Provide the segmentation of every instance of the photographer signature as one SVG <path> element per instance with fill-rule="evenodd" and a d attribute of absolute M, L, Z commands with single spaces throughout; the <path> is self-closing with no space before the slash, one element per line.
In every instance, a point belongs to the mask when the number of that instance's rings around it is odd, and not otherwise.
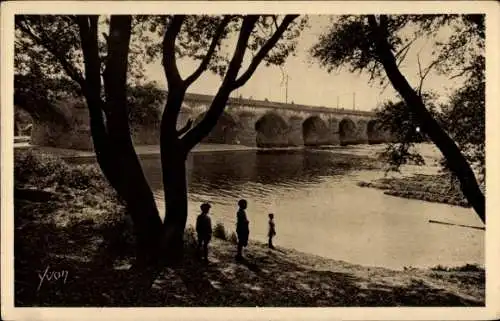
<path fill-rule="evenodd" d="M 65 284 L 69 273 L 67 270 L 57 271 L 49 271 L 50 267 L 48 266 L 47 266 L 43 274 L 43 275 L 39 273 L 38 274 L 40 281 L 38 286 L 37 291 L 39 291 L 42 285 L 45 280 L 49 282 L 52 281 L 57 281 L 61 279 L 62 279 L 64 284 Z"/>

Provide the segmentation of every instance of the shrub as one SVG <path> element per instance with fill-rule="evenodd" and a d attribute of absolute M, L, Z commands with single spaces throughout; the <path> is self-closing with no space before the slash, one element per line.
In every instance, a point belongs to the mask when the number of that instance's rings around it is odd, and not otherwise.
<path fill-rule="evenodd" d="M 434 267 L 431 267 L 431 270 L 434 271 L 448 271 L 449 269 L 441 265 L 438 265 Z"/>
<path fill-rule="evenodd" d="M 69 189 L 86 190 L 90 188 L 97 189 L 100 191 L 108 193 L 113 192 L 97 165 L 70 165 L 60 158 L 56 156 L 33 150 L 15 151 L 14 173 L 15 185 L 21 187 L 24 185 L 34 186 L 40 189 L 49 189 L 60 190 Z"/>
<path fill-rule="evenodd" d="M 102 187 L 102 183 L 105 183 L 104 178 L 100 170 L 94 165 L 79 165 L 75 166 L 72 166 L 62 178 L 59 183 L 66 186 L 82 190 L 87 189 L 91 187 Z"/>
<path fill-rule="evenodd" d="M 484 271 L 484 268 L 481 267 L 476 264 L 465 264 L 465 265 L 453 268 L 452 269 L 452 270 L 462 272 L 475 272 Z"/>
<path fill-rule="evenodd" d="M 431 268 L 432 271 L 454 272 L 480 272 L 485 270 L 481 267 L 476 264 L 465 264 L 465 265 L 454 267 L 446 267 L 441 265 L 437 265 L 437 266 Z"/>
<path fill-rule="evenodd" d="M 116 193 L 105 180 L 99 168 L 95 165 L 72 165 L 53 155 L 30 150 L 16 151 L 14 169 L 15 187 L 20 189 L 31 188 L 38 190 L 51 190 L 61 196 L 62 203 L 58 203 L 52 214 L 46 218 L 60 225 L 79 224 L 86 220 L 92 220 L 96 225 L 111 226 L 122 222 L 126 215 L 125 208 L 117 197 Z M 15 214 L 23 216 L 29 214 L 24 212 L 24 207 L 18 207 Z"/>
<path fill-rule="evenodd" d="M 24 184 L 34 185 L 41 188 L 45 188 L 48 187 L 54 183 L 54 179 L 62 173 L 66 173 L 69 169 L 66 163 L 54 156 L 30 150 L 22 151 L 15 151 L 14 170 L 15 185 Z"/>
<path fill-rule="evenodd" d="M 227 240 L 227 234 L 225 228 L 223 224 L 219 222 L 219 223 L 216 224 L 213 231 L 213 235 L 216 239 L 217 238 L 224 240 Z"/>

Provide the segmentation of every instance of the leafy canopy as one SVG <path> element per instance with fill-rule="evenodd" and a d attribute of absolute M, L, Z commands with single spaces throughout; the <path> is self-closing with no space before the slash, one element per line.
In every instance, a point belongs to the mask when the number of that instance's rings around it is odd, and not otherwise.
<path fill-rule="evenodd" d="M 16 38 L 15 45 L 15 75 L 36 74 L 36 78 L 43 75 L 43 79 L 53 79 L 81 84 L 84 78 L 84 68 L 79 31 L 75 16 L 67 15 L 17 15 L 15 19 Z M 209 70 L 222 76 L 226 71 L 236 36 L 241 26 L 242 16 L 189 15 L 185 17 L 176 39 L 175 53 L 176 57 L 200 61 L 204 59 L 216 34 L 218 35 L 213 54 L 208 65 Z M 146 65 L 162 57 L 162 39 L 174 16 L 168 15 L 149 15 L 147 16 L 134 16 L 132 20 L 132 34 L 129 51 L 128 62 L 129 66 L 127 79 L 130 84 L 143 84 L 149 81 L 145 75 Z M 266 65 L 282 65 L 288 55 L 293 54 L 299 33 L 307 26 L 307 16 L 292 22 L 279 41 L 263 59 Z M 276 15 L 259 16 L 256 26 L 252 32 L 247 45 L 247 50 L 253 56 L 273 33 L 284 18 Z M 101 64 L 101 74 L 104 70 L 107 53 L 106 39 L 108 38 L 109 16 L 99 16 L 99 56 Z M 224 22 L 225 27 L 219 35 L 218 28 Z M 75 90 L 79 87 L 72 86 L 69 90 Z M 66 85 L 59 89 L 69 88 Z"/>
<path fill-rule="evenodd" d="M 434 49 L 431 53 L 431 63 L 423 69 L 418 59 L 420 82 L 414 85 L 414 89 L 423 99 L 428 109 L 448 133 L 457 143 L 469 161 L 484 169 L 484 81 L 485 59 L 484 55 L 485 37 L 484 15 L 445 15 L 387 15 L 386 37 L 399 67 L 404 62 L 410 49 L 417 39 L 424 38 L 431 41 Z M 378 81 L 380 85 L 386 86 L 388 82 L 381 62 L 375 50 L 375 42 L 368 21 L 368 15 L 335 17 L 329 30 L 320 36 L 319 40 L 311 49 L 311 55 L 330 72 L 346 66 L 351 72 L 369 72 L 371 82 Z M 416 124 L 410 122 L 411 114 L 403 109 L 403 102 L 385 104 L 378 112 L 379 121 L 395 133 L 399 142 L 394 145 L 390 143 L 385 153 L 393 169 L 397 170 L 400 165 L 412 160 L 419 162 L 420 157 L 412 150 Z M 424 81 L 432 69 L 451 78 L 459 78 L 463 84 L 452 96 L 448 104 L 436 107 L 432 95 L 422 90 Z"/>
<path fill-rule="evenodd" d="M 415 143 L 421 143 L 429 140 L 426 134 L 421 131 L 421 126 L 403 100 L 396 103 L 391 101 L 387 101 L 380 107 L 376 109 L 376 121 L 379 129 L 390 132 L 395 142 L 388 144 L 386 149 L 382 152 L 381 156 L 388 161 L 388 170 L 397 171 L 401 165 L 409 163 L 419 165 L 425 164 L 425 160 L 418 152 L 415 148 Z M 426 104 L 429 108 L 431 113 L 436 117 L 439 115 L 433 102 L 434 97 L 430 94 L 426 94 L 425 97 Z"/>
<path fill-rule="evenodd" d="M 387 16 L 387 40 L 400 65 L 404 61 L 412 45 L 419 38 L 426 37 L 432 41 L 435 49 L 431 54 L 433 58 L 433 65 L 438 71 L 451 77 L 455 76 L 468 77 L 484 59 L 484 15 L 391 15 Z M 320 64 L 329 71 L 344 67 L 348 67 L 351 72 L 369 72 L 372 80 L 385 81 L 383 69 L 375 50 L 375 44 L 370 27 L 367 21 L 368 16 L 364 15 L 351 16 L 347 15 L 334 18 L 331 26 L 328 31 L 321 35 L 318 42 L 311 49 L 311 55 L 318 60 Z M 448 37 L 443 37 L 443 33 L 448 34 Z"/>

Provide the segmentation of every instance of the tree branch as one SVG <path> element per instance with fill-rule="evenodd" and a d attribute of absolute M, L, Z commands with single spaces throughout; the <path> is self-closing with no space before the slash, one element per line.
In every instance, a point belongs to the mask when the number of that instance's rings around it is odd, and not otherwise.
<path fill-rule="evenodd" d="M 407 43 L 409 44 L 407 44 L 396 53 L 395 54 L 395 59 L 396 57 L 398 67 L 400 67 L 403 62 L 405 59 L 411 47 L 411 46 L 418 38 L 415 36 L 412 40 Z"/>
<path fill-rule="evenodd" d="M 470 66 L 463 68 L 460 72 L 456 74 L 451 76 L 450 79 L 455 79 L 461 77 L 472 70 L 474 70 L 477 68 L 474 66 Z"/>
<path fill-rule="evenodd" d="M 276 28 L 277 30 L 279 28 L 277 23 L 277 19 L 276 15 L 272 15 L 273 21 Z"/>
<path fill-rule="evenodd" d="M 217 123 L 218 119 L 223 112 L 230 94 L 233 89 L 234 82 L 237 76 L 243 60 L 250 35 L 258 19 L 258 16 L 250 15 L 244 18 L 234 53 L 222 83 L 207 112 L 201 121 L 193 128 L 185 134 L 181 141 L 186 151 L 190 150 L 206 136 L 213 128 Z"/>
<path fill-rule="evenodd" d="M 421 96 L 421 90 L 423 83 L 424 76 L 423 78 L 422 74 L 422 70 L 420 60 L 420 56 L 418 53 L 417 56 L 418 70 L 420 79 L 418 91 L 419 96 Z"/>
<path fill-rule="evenodd" d="M 370 74 L 370 78 L 369 81 L 372 82 L 376 77 L 376 73 L 375 75 L 376 71 L 377 67 L 378 67 L 376 63 L 375 63 L 369 68 L 368 73 Z M 358 72 L 362 73 L 363 71 L 361 70 Z"/>
<path fill-rule="evenodd" d="M 266 56 L 269 52 L 276 44 L 288 27 L 298 15 L 287 15 L 279 26 L 276 31 L 273 35 L 261 48 L 252 60 L 248 68 L 234 83 L 231 88 L 233 90 L 238 88 L 244 85 L 251 77 L 257 68 L 260 63 Z"/>
<path fill-rule="evenodd" d="M 78 15 L 75 20 L 79 27 L 81 45 L 84 58 L 86 91 L 84 93 L 86 99 L 89 112 L 91 134 L 93 139 L 95 152 L 98 160 L 104 173 L 111 183 L 115 184 L 114 178 L 112 171 L 109 167 L 107 153 L 109 153 L 109 140 L 103 114 L 105 106 L 101 98 L 101 64 L 99 56 L 98 39 L 98 16 L 86 16 Z"/>
<path fill-rule="evenodd" d="M 404 60 L 405 60 L 410 48 L 409 46 L 404 52 L 402 52 L 400 56 L 395 58 L 399 61 L 397 63 L 398 67 L 400 67 Z"/>
<path fill-rule="evenodd" d="M 418 90 L 418 95 L 421 96 L 422 89 L 424 80 L 428 75 L 431 70 L 440 60 L 438 59 L 434 60 L 425 70 L 426 71 L 422 71 L 419 55 L 417 55 L 417 60 L 419 71 L 419 76 L 420 78 Z"/>
<path fill-rule="evenodd" d="M 84 92 L 88 100 L 88 108 L 97 108 L 100 103 L 101 84 L 100 69 L 101 68 L 100 63 L 98 43 L 98 16 L 84 16 L 78 15 L 76 18 L 76 22 L 79 26 L 79 30 L 82 50 L 84 58 L 86 91 Z"/>
<path fill-rule="evenodd" d="M 186 88 L 188 87 L 199 78 L 202 73 L 206 70 L 214 53 L 216 48 L 219 44 L 225 29 L 229 23 L 232 17 L 230 16 L 225 16 L 222 22 L 218 26 L 211 43 L 204 58 L 196 70 L 184 81 Z"/>
<path fill-rule="evenodd" d="M 397 58 L 404 53 L 405 53 L 404 56 L 406 56 L 406 54 L 410 48 L 410 47 L 418 38 L 415 36 L 412 40 L 407 43 L 409 44 L 407 44 L 396 53 L 395 56 Z"/>
<path fill-rule="evenodd" d="M 181 86 L 183 82 L 178 69 L 176 61 L 175 52 L 175 41 L 178 34 L 182 26 L 185 16 L 183 15 L 174 15 L 170 24 L 165 33 L 163 41 L 163 55 L 162 62 L 164 70 L 168 82 L 169 90 L 171 87 Z"/>
<path fill-rule="evenodd" d="M 15 24 L 30 38 L 37 44 L 43 47 L 55 57 L 61 65 L 70 78 L 71 78 L 80 85 L 83 91 L 85 92 L 85 83 L 83 77 L 77 69 L 68 61 L 63 53 L 59 52 L 56 44 L 52 43 L 52 41 L 42 34 L 42 37 L 37 36 L 31 28 L 20 21 L 16 20 Z"/>
<path fill-rule="evenodd" d="M 178 136 L 176 126 L 178 115 L 182 105 L 186 89 L 185 83 L 181 78 L 176 61 L 176 48 L 175 41 L 180 31 L 185 18 L 185 15 L 174 15 L 165 33 L 162 45 L 163 47 L 163 55 L 162 62 L 165 75 L 167 79 L 168 92 L 167 99 L 162 117 L 160 128 L 160 138 L 162 151 L 167 141 L 177 140 Z"/>

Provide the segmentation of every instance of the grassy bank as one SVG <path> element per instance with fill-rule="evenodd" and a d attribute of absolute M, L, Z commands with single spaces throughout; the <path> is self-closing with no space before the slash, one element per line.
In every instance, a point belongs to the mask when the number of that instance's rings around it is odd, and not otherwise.
<path fill-rule="evenodd" d="M 195 257 L 193 228 L 187 229 L 185 258 L 180 265 L 162 268 L 146 286 L 143 276 L 131 271 L 133 241 L 123 208 L 96 168 L 89 166 L 69 166 L 52 157 L 27 154 L 16 155 L 15 238 L 15 306 L 402 306 L 484 306 L 484 269 L 469 266 L 458 269 L 437 268 L 427 270 L 413 269 L 394 271 L 382 268 L 366 267 L 320 257 L 284 248 L 269 251 L 263 243 L 249 242 L 246 261 L 235 262 L 234 237 L 220 226 L 210 247 L 210 264 L 201 263 Z M 53 277 L 40 283 L 40 277 L 44 275 Z"/>
<path fill-rule="evenodd" d="M 465 207 L 470 207 L 467 201 L 464 197 L 457 182 L 451 180 L 450 175 L 429 175 L 420 174 L 402 178 L 384 178 L 371 182 L 359 182 L 358 185 L 362 187 L 370 187 L 384 190 L 384 194 L 411 199 L 416 199 L 431 202 L 441 203 Z"/>

